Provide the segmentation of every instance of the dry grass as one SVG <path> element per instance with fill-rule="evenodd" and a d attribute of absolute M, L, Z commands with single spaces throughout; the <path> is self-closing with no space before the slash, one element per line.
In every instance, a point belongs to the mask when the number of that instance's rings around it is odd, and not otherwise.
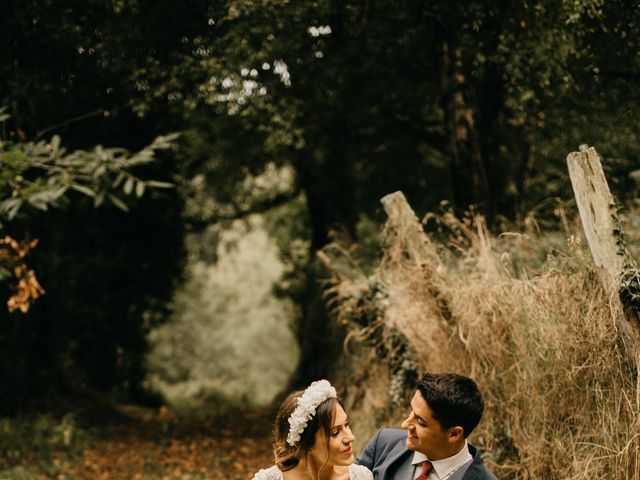
<path fill-rule="evenodd" d="M 452 305 L 453 314 L 458 320 L 462 347 L 455 350 L 465 355 L 457 358 L 457 369 L 477 379 L 487 399 L 488 411 L 479 432 L 500 471 L 513 472 L 513 478 L 637 478 L 639 440 L 637 393 L 633 366 L 629 364 L 612 317 L 620 313 L 612 311 L 595 275 L 586 272 L 572 275 L 554 274 L 525 281 L 512 281 L 489 287 L 473 283 L 461 287 Z"/>
<path fill-rule="evenodd" d="M 336 317 L 355 326 L 376 353 L 383 349 L 387 375 L 392 380 L 414 362 L 417 371 L 455 371 L 475 378 L 485 396 L 487 408 L 483 421 L 471 438 L 480 446 L 491 469 L 502 479 L 585 479 L 600 478 L 640 480 L 640 389 L 637 372 L 639 353 L 627 348 L 617 326 L 623 317 L 618 304 L 606 294 L 574 227 L 565 222 L 565 231 L 550 238 L 530 232 L 491 237 L 481 219 L 461 221 L 449 215 L 438 217 L 445 242 L 436 242 L 424 236 L 412 211 L 393 212 L 384 232 L 384 256 L 374 276 L 341 273 L 331 292 Z M 351 380 L 370 387 L 376 381 L 363 371 L 352 375 Z M 365 406 L 352 401 L 354 419 L 371 415 Z M 386 411 L 392 418 L 394 395 L 387 387 Z M 388 347 L 399 333 L 408 349 Z M 378 295 L 361 294 L 372 285 L 377 285 Z M 327 263 L 334 268 L 338 262 L 335 255 Z M 356 365 L 358 361 L 347 353 L 346 358 Z"/>

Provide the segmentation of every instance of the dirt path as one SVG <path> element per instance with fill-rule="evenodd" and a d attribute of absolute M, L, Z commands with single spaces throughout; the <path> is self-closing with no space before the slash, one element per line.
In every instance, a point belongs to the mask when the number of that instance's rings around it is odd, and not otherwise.
<path fill-rule="evenodd" d="M 126 413 L 128 420 L 110 427 L 86 448 L 74 462 L 52 459 L 57 472 L 55 478 L 61 480 L 73 479 L 110 480 L 202 480 L 206 479 L 249 480 L 256 471 L 272 464 L 269 420 L 264 412 L 238 412 L 221 419 L 195 422 L 179 421 L 171 412 L 164 410 L 150 412 L 131 409 Z"/>

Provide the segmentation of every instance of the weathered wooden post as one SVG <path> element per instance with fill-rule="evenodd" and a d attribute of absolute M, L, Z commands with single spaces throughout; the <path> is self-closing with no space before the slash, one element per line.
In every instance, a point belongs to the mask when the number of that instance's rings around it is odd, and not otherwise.
<path fill-rule="evenodd" d="M 407 260 L 413 262 L 417 265 L 433 264 L 438 265 L 440 261 L 435 249 L 425 232 L 420 222 L 405 197 L 401 191 L 397 191 L 383 197 L 380 201 L 388 217 L 386 228 L 391 231 L 392 234 L 400 237 L 404 245 L 403 254 Z"/>
<path fill-rule="evenodd" d="M 635 290 L 638 286 L 637 274 L 624 244 L 623 232 L 620 226 L 614 201 L 607 183 L 598 154 L 593 147 L 581 146 L 580 151 L 570 153 L 567 157 L 568 169 L 583 227 L 595 264 L 599 269 L 603 284 L 613 301 L 620 304 L 627 320 L 620 326 L 628 340 L 632 341 L 634 352 L 629 352 L 634 356 L 640 353 L 640 325 Z"/>

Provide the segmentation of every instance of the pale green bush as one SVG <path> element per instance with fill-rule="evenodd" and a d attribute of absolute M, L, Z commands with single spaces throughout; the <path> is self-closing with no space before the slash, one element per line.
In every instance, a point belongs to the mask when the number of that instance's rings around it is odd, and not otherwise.
<path fill-rule="evenodd" d="M 267 404 L 283 389 L 296 366 L 299 352 L 291 327 L 298 312 L 290 300 L 275 297 L 272 292 L 274 284 L 280 279 L 283 270 L 274 241 L 267 235 L 260 216 L 253 216 L 247 222 L 237 221 L 227 228 L 213 227 L 202 235 L 194 235 L 189 240 L 190 257 L 186 282 L 175 295 L 173 306 L 175 311 L 170 322 L 151 332 L 150 338 L 153 348 L 148 358 L 149 384 L 160 391 L 171 403 L 189 406 L 205 406 L 225 400 L 236 404 L 261 405 Z"/>

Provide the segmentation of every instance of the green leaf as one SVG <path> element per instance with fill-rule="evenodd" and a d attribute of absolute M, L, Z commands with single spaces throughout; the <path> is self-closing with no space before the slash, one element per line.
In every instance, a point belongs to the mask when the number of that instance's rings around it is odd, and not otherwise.
<path fill-rule="evenodd" d="M 149 180 L 145 182 L 148 187 L 153 188 L 171 188 L 175 187 L 175 184 L 167 182 L 157 181 L 153 180 Z"/>
<path fill-rule="evenodd" d="M 61 142 L 61 140 L 60 136 L 56 135 L 54 135 L 51 140 L 50 144 L 53 148 L 53 149 L 52 153 L 58 150 L 60 146 Z"/>
<path fill-rule="evenodd" d="M 0 203 L 0 211 L 5 212 L 7 217 L 9 220 L 13 219 L 18 212 L 24 201 L 20 198 L 11 198 Z"/>
<path fill-rule="evenodd" d="M 128 195 L 132 192 L 134 184 L 134 178 L 132 177 L 128 177 L 124 185 L 123 189 L 124 193 Z"/>
<path fill-rule="evenodd" d="M 119 173 L 115 180 L 113 181 L 112 186 L 114 188 L 118 188 L 119 186 L 125 178 L 126 176 L 124 172 L 119 172 Z"/>
<path fill-rule="evenodd" d="M 0 107 L 0 122 L 3 122 L 10 118 L 10 115 L 9 115 L 5 113 L 6 109 L 6 107 Z"/>
<path fill-rule="evenodd" d="M 35 208 L 40 210 L 43 211 L 47 211 L 48 209 L 48 205 L 45 199 L 40 196 L 41 197 L 39 197 L 35 195 L 28 198 L 27 197 L 27 202 Z"/>
<path fill-rule="evenodd" d="M 105 174 L 106 170 L 106 166 L 104 164 L 100 164 L 94 171 L 93 173 L 93 177 L 96 178 L 100 177 Z"/>
<path fill-rule="evenodd" d="M 104 196 L 105 196 L 103 192 L 99 192 L 94 199 L 94 207 L 99 207 L 104 201 Z"/>
<path fill-rule="evenodd" d="M 130 211 L 129 210 L 126 204 L 120 199 L 114 195 L 108 193 L 108 197 L 112 204 L 118 208 L 126 212 Z"/>
<path fill-rule="evenodd" d="M 145 188 L 145 183 L 142 181 L 138 181 L 136 187 L 136 195 L 139 199 L 144 194 Z"/>
<path fill-rule="evenodd" d="M 0 267 L 0 281 L 3 281 L 7 279 L 12 277 L 12 273 L 7 269 L 1 266 Z"/>
<path fill-rule="evenodd" d="M 155 159 L 152 151 L 146 150 L 142 150 L 142 151 L 137 153 L 137 154 L 127 161 L 127 165 L 130 166 L 146 164 L 153 162 Z"/>
<path fill-rule="evenodd" d="M 129 177 L 125 183 L 124 181 L 124 186 L 123 190 L 126 195 L 129 195 L 133 190 L 133 184 L 135 181 L 133 177 Z"/>
<path fill-rule="evenodd" d="M 155 150 L 161 150 L 168 149 L 174 147 L 174 142 L 180 137 L 180 133 L 171 133 L 166 135 L 162 135 L 155 138 L 150 147 Z"/>
<path fill-rule="evenodd" d="M 52 201 L 54 201 L 58 199 L 63 195 L 65 194 L 68 188 L 69 187 L 64 186 L 52 191 Z"/>
<path fill-rule="evenodd" d="M 53 188 L 45 190 L 39 191 L 31 195 L 27 198 L 27 202 L 36 208 L 41 210 L 46 211 L 48 207 L 48 205 L 54 202 L 61 196 L 65 193 L 67 187 L 62 187 L 58 188 Z"/>
<path fill-rule="evenodd" d="M 73 184 L 69 187 L 72 189 L 91 197 L 95 197 L 96 193 L 91 189 L 85 186 L 76 184 Z"/>

